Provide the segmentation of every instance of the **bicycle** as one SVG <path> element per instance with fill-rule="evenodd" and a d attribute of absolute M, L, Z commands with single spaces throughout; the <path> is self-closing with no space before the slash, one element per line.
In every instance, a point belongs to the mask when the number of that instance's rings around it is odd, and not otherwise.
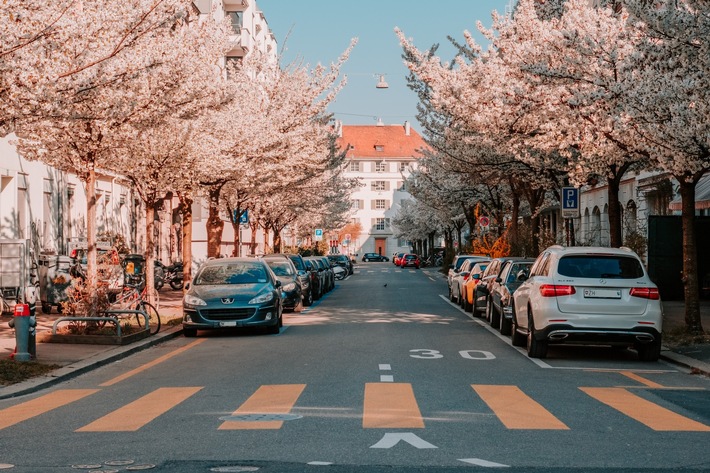
<path fill-rule="evenodd" d="M 160 316 L 156 307 L 148 301 L 148 295 L 145 284 L 140 285 L 125 285 L 122 293 L 118 295 L 115 302 L 110 305 L 111 309 L 126 309 L 142 311 L 148 316 L 148 326 L 150 331 L 150 335 L 155 335 L 160 330 L 161 324 Z M 145 320 L 142 314 L 134 314 L 138 327 L 142 329 Z M 142 285 L 143 289 L 139 290 Z"/>

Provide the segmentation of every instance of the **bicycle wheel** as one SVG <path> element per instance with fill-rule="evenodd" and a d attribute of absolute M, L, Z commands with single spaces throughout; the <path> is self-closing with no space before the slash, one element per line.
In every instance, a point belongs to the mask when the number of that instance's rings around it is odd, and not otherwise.
<path fill-rule="evenodd" d="M 137 310 L 141 310 L 146 313 L 148 317 L 150 334 L 153 335 L 159 332 L 161 326 L 161 322 L 159 314 L 156 308 L 151 304 L 147 302 L 142 302 L 137 305 Z M 143 327 L 145 322 L 142 314 L 136 314 L 137 323 L 139 327 Z"/>

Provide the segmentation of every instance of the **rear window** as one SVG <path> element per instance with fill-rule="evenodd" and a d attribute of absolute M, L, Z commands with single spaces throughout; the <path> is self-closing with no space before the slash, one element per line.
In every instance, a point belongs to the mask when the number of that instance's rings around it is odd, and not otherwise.
<path fill-rule="evenodd" d="M 303 260 L 299 257 L 291 257 L 292 256 L 289 257 L 299 271 L 305 270 Z"/>
<path fill-rule="evenodd" d="M 558 264 L 557 273 L 563 276 L 574 277 L 608 279 L 637 279 L 644 276 L 644 271 L 639 261 L 635 258 L 618 255 L 574 255 L 561 258 Z"/>
<path fill-rule="evenodd" d="M 273 271 L 275 275 L 280 276 L 290 276 L 294 274 L 293 271 L 292 266 L 286 261 L 266 260 L 267 263 Z"/>

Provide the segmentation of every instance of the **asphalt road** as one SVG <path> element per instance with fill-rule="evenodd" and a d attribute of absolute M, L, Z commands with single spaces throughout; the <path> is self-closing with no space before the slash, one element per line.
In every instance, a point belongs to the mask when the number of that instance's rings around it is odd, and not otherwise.
<path fill-rule="evenodd" d="M 201 332 L 197 339 L 177 338 L 39 393 L 0 401 L 0 467 L 12 472 L 138 471 L 193 472 L 225 471 L 294 472 L 473 472 L 501 468 L 513 472 L 562 472 L 709 471 L 710 463 L 710 381 L 661 362 L 641 363 L 633 352 L 594 348 L 554 348 L 546 360 L 534 362 L 484 324 L 448 302 L 445 278 L 432 270 L 398 270 L 390 263 L 361 263 L 355 276 L 339 282 L 335 290 L 302 313 L 287 314 L 283 331 L 277 336 L 243 330 L 224 334 Z"/>

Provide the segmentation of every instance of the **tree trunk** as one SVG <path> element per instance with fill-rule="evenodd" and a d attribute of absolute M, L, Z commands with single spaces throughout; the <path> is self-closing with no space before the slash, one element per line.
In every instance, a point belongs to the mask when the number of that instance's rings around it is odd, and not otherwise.
<path fill-rule="evenodd" d="M 622 176 L 621 173 L 616 173 L 614 176 L 607 179 L 608 218 L 609 222 L 610 247 L 617 248 L 621 247 L 623 243 L 622 234 L 621 215 L 619 197 L 620 181 Z"/>
<path fill-rule="evenodd" d="M 96 316 L 98 311 L 97 286 L 97 230 L 96 191 L 96 176 L 95 169 L 91 166 L 86 180 L 84 184 L 87 201 L 87 282 L 89 290 L 89 316 Z"/>
<path fill-rule="evenodd" d="M 697 252 L 695 233 L 695 190 L 698 179 L 687 182 L 683 176 L 675 176 L 680 184 L 680 192 L 682 200 L 682 219 L 683 273 L 682 281 L 684 286 L 686 330 L 692 334 L 703 334 L 703 329 L 700 315 L 698 281 Z"/>
<path fill-rule="evenodd" d="M 251 231 L 250 251 L 251 255 L 255 255 L 256 253 L 257 246 L 256 239 L 256 234 L 257 230 L 259 227 L 258 221 L 254 220 L 254 221 L 249 223 Z"/>
<path fill-rule="evenodd" d="M 272 248 L 274 253 L 281 253 L 281 247 L 282 243 L 281 234 L 282 228 L 277 225 L 272 225 L 271 230 L 273 231 L 272 240 Z"/>
<path fill-rule="evenodd" d="M 148 296 L 148 302 L 155 306 L 157 302 L 154 297 L 155 277 L 154 271 L 155 259 L 155 200 L 146 202 L 145 219 L 146 243 L 145 256 L 145 285 Z"/>
<path fill-rule="evenodd" d="M 516 189 L 511 184 L 512 195 L 511 218 L 510 224 L 508 228 L 508 240 L 511 244 L 514 254 L 521 254 L 521 248 L 519 234 L 519 218 L 521 201 Z"/>
<path fill-rule="evenodd" d="M 215 258 L 220 256 L 222 235 L 224 226 L 224 222 L 221 218 L 219 210 L 219 198 L 222 186 L 220 185 L 211 188 L 209 192 L 209 215 L 206 223 L 207 233 L 207 256 Z"/>
<path fill-rule="evenodd" d="M 184 284 L 191 281 L 192 254 L 192 226 L 193 222 L 192 209 L 192 199 L 188 196 L 184 195 L 180 195 L 180 200 L 182 215 L 182 240 L 183 282 L 183 292 L 186 292 Z"/>

